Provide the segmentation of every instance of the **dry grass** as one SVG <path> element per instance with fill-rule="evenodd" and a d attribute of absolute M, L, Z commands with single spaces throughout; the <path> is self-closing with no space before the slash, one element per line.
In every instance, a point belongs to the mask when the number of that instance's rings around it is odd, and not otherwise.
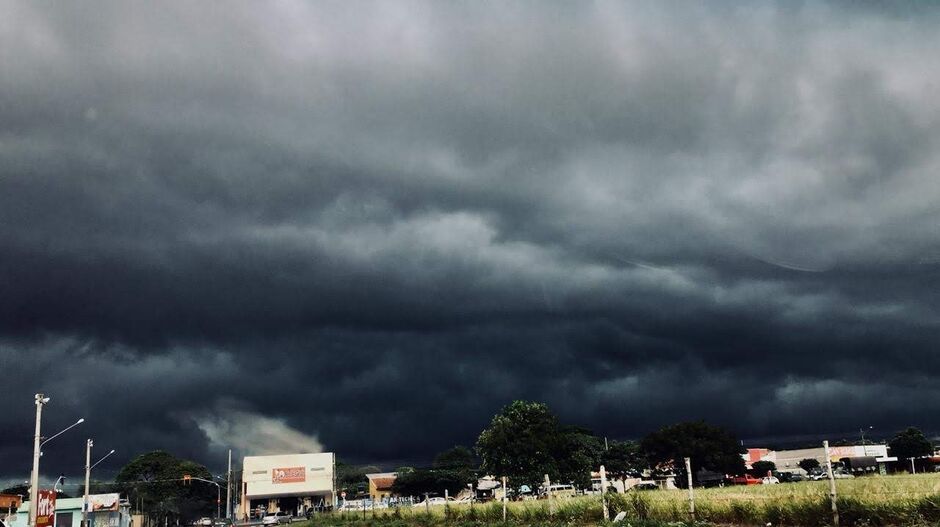
<path fill-rule="evenodd" d="M 775 485 L 739 486 L 695 490 L 696 520 L 717 524 L 820 526 L 832 524 L 827 481 Z M 870 526 L 937 524 L 940 520 L 940 474 L 877 476 L 837 481 L 841 525 Z M 364 519 L 362 513 L 338 513 L 318 518 L 315 522 L 320 525 L 346 524 L 425 527 L 444 525 L 462 526 L 503 524 L 501 503 L 483 505 L 419 508 L 367 511 Z M 556 500 L 554 515 L 545 500 L 508 503 L 507 525 L 597 525 L 603 523 L 599 495 Z M 610 496 L 611 516 L 623 510 L 633 527 L 640 525 L 660 525 L 670 522 L 690 522 L 687 491 L 643 491 Z"/>

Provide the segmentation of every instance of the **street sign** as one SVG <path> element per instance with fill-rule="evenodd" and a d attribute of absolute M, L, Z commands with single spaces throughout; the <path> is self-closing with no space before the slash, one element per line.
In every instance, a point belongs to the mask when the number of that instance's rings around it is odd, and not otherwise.
<path fill-rule="evenodd" d="M 43 490 L 39 489 L 37 499 L 38 504 L 37 508 L 36 527 L 54 527 L 56 496 L 55 490 Z"/>

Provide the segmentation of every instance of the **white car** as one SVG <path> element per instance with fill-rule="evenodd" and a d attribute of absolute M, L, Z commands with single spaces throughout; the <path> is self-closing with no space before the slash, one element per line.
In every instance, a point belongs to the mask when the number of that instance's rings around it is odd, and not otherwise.
<path fill-rule="evenodd" d="M 424 501 L 413 505 L 415 507 L 420 507 L 435 506 L 444 505 L 448 503 L 453 503 L 455 500 L 452 498 L 435 497 L 431 497 Z"/>
<path fill-rule="evenodd" d="M 778 478 L 771 476 L 766 476 L 768 477 L 763 477 L 761 480 L 761 484 L 767 485 L 768 484 L 779 484 L 780 482 Z"/>
<path fill-rule="evenodd" d="M 262 525 L 276 525 L 284 523 L 288 524 L 292 523 L 292 517 L 288 512 L 284 511 L 279 511 L 275 513 L 269 513 L 263 517 L 262 521 Z"/>
<path fill-rule="evenodd" d="M 213 523 L 212 519 L 207 517 L 203 517 L 198 520 L 196 524 L 197 525 L 201 527 L 212 527 Z"/>

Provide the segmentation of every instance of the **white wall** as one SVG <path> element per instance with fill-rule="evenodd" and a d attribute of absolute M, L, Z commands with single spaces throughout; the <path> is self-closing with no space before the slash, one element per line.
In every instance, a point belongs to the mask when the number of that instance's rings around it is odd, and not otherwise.
<path fill-rule="evenodd" d="M 300 454 L 245 457 L 243 463 L 243 481 L 246 486 L 246 495 L 248 499 L 264 497 L 308 495 L 312 494 L 333 493 L 334 473 L 334 462 L 335 458 L 333 453 L 319 453 L 315 454 Z"/>

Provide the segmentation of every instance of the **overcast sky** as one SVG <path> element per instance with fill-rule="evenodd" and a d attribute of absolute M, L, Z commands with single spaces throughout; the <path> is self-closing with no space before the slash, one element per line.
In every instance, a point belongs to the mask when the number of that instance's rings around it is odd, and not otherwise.
<path fill-rule="evenodd" d="M 472 444 L 498 408 L 519 397 L 547 402 L 564 420 L 615 438 L 639 437 L 664 424 L 700 418 L 732 428 L 740 437 L 851 434 L 868 425 L 883 437 L 908 424 L 939 430 L 940 106 L 940 11 L 917 4 L 884 10 L 875 2 L 291 2 L 0 2 L 0 479 L 21 480 L 29 476 L 34 392 L 51 395 L 42 423 L 50 433 L 83 416 L 87 423 L 47 445 L 42 474 L 80 474 L 86 436 L 102 451 L 119 450 L 101 478 L 138 453 L 159 447 L 218 468 L 229 446 L 242 454 L 325 449 L 354 462 L 420 463 L 453 444 Z"/>

